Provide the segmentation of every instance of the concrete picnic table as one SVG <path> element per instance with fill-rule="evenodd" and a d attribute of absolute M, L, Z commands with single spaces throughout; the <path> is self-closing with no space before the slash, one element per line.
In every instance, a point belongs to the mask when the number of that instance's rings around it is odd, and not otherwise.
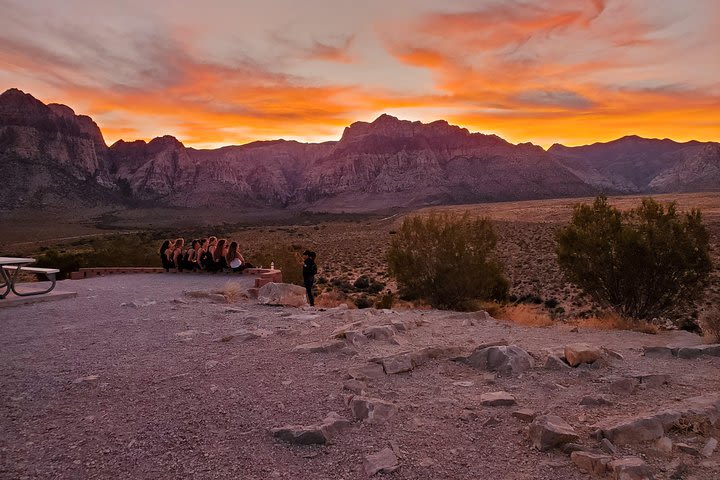
<path fill-rule="evenodd" d="M 0 299 L 5 299 L 11 290 L 16 296 L 26 296 L 43 294 L 49 292 L 54 288 L 56 283 L 55 274 L 59 273 L 59 269 L 28 267 L 37 261 L 33 258 L 13 257 L 0 257 L 0 290 L 4 288 L 4 292 L 0 293 Z M 43 273 L 52 283 L 48 289 L 28 292 L 18 292 L 15 287 L 18 276 L 21 271 L 33 273 Z"/>

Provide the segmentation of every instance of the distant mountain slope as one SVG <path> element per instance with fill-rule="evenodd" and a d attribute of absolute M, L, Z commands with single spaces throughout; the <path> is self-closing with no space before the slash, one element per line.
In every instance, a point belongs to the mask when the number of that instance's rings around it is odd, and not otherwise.
<path fill-rule="evenodd" d="M 720 189 L 718 170 L 720 166 L 719 144 L 712 142 L 703 143 L 695 141 L 680 143 L 669 140 L 647 139 L 635 136 L 629 136 L 610 142 L 578 147 L 567 147 L 560 145 L 553 145 L 548 152 L 587 183 L 600 188 L 608 188 L 630 193 L 643 192 L 660 192 L 714 190 Z"/>
<path fill-rule="evenodd" d="M 0 95 L 0 176 L 11 181 L 0 192 L 3 208 L 49 205 L 145 204 L 176 206 L 217 206 L 288 207 L 296 209 L 369 211 L 394 207 L 413 207 L 436 204 L 577 196 L 607 193 L 717 190 L 720 184 L 720 150 L 717 143 L 684 142 L 628 137 L 612 142 L 581 147 L 554 146 L 548 151 L 529 143 L 514 145 L 497 136 L 474 133 L 442 121 L 425 124 L 382 115 L 372 122 L 357 122 L 346 128 L 340 141 L 310 144 L 282 140 L 257 142 L 211 150 L 189 149 L 173 137 L 167 136 L 146 141 L 118 142 L 108 148 L 97 125 L 89 117 L 75 114 L 69 107 L 56 104 L 46 105 L 20 90 L 12 89 Z"/>

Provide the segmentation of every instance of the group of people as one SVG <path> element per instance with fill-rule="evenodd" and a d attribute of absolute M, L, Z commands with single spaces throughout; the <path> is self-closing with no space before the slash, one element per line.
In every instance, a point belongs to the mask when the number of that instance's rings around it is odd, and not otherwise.
<path fill-rule="evenodd" d="M 217 272 L 226 271 L 241 272 L 248 268 L 252 268 L 254 266 L 246 262 L 240 251 L 238 242 L 221 239 L 211 236 L 211 237 L 192 240 L 186 248 L 184 238 L 179 238 L 175 240 L 165 240 L 159 251 L 162 265 L 166 270 L 175 269 L 179 271 L 198 271 Z"/>

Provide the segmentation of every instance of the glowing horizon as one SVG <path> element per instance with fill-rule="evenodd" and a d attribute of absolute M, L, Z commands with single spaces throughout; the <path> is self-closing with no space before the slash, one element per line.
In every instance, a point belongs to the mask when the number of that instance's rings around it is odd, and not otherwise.
<path fill-rule="evenodd" d="M 280 0 L 259 6 L 252 2 L 213 0 L 202 3 L 159 0 L 148 6 L 141 2 L 36 1 L 29 5 L 17 0 L 0 0 L 0 91 L 16 87 L 47 103 L 62 103 L 96 120 L 108 144 L 171 134 L 190 147 L 209 148 L 282 138 L 312 143 L 340 139 L 343 129 L 356 121 L 372 121 L 382 113 L 425 123 L 441 119 L 475 132 L 495 134 L 513 143 L 531 142 L 547 148 L 555 142 L 570 146 L 610 141 L 627 135 L 677 140 L 719 141 L 720 129 L 720 2 L 701 0 L 674 2 L 670 0 L 539 0 L 531 1 L 461 0 L 441 7 L 431 0 L 372 1 L 346 5 L 341 15 L 334 2 L 318 0 L 296 3 Z"/>

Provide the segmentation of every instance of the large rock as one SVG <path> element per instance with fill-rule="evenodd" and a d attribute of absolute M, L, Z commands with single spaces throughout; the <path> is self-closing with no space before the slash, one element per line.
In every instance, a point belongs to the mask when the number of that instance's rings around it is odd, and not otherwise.
<path fill-rule="evenodd" d="M 484 370 L 493 371 L 503 374 L 509 375 L 522 373 L 530 369 L 534 366 L 534 360 L 526 351 L 514 345 L 508 346 L 494 346 L 476 349 L 472 354 L 461 361 L 473 367 Z"/>
<path fill-rule="evenodd" d="M 531 424 L 529 431 L 529 435 L 533 444 L 538 450 L 545 451 L 557 446 L 576 441 L 580 438 L 573 428 L 561 418 L 553 415 L 538 416 Z"/>
<path fill-rule="evenodd" d="M 365 420 L 369 423 L 384 423 L 394 415 L 397 411 L 397 407 L 391 403 L 380 399 L 361 396 L 353 396 L 349 402 L 349 406 L 355 419 L 363 421 Z"/>
<path fill-rule="evenodd" d="M 363 469 L 366 475 L 371 476 L 381 472 L 384 473 L 391 473 L 399 468 L 398 458 L 391 448 L 386 448 L 375 454 L 365 456 L 363 463 Z"/>
<path fill-rule="evenodd" d="M 588 473 L 603 476 L 607 470 L 607 465 L 612 460 L 611 456 L 583 451 L 575 451 L 570 454 L 571 461 L 577 465 L 580 470 Z"/>
<path fill-rule="evenodd" d="M 688 359 L 696 358 L 705 355 L 716 356 L 720 356 L 720 344 L 713 344 L 711 345 L 702 345 L 690 347 L 682 347 L 677 350 L 677 355 L 679 358 Z"/>
<path fill-rule="evenodd" d="M 625 458 L 611 461 L 607 465 L 608 469 L 612 472 L 614 480 L 651 480 L 654 478 L 651 470 L 643 460 L 637 457 L 627 457 Z"/>
<path fill-rule="evenodd" d="M 328 439 L 326 435 L 319 426 L 309 426 L 288 425 L 281 427 L 272 429 L 271 432 L 273 436 L 286 442 L 300 445 L 323 444 L 327 443 Z"/>
<path fill-rule="evenodd" d="M 587 344 L 580 343 L 576 344 L 572 344 L 564 346 L 564 356 L 569 365 L 575 367 L 583 363 L 589 364 L 593 363 L 602 357 L 602 350 L 596 347 L 591 346 Z"/>
<path fill-rule="evenodd" d="M 385 372 L 383 366 L 379 364 L 375 363 L 368 363 L 360 366 L 352 367 L 348 369 L 348 373 L 353 379 L 358 380 L 366 380 L 377 379 L 385 376 Z"/>
<path fill-rule="evenodd" d="M 502 391 L 494 392 L 481 394 L 480 400 L 482 405 L 487 406 L 511 406 L 516 404 L 516 400 L 514 396 L 508 392 Z"/>
<path fill-rule="evenodd" d="M 426 347 L 413 351 L 407 351 L 386 357 L 378 358 L 374 360 L 382 364 L 386 374 L 396 374 L 410 371 L 434 359 L 445 358 L 456 354 L 460 352 L 460 348 L 456 347 Z"/>
<path fill-rule="evenodd" d="M 656 358 L 671 358 L 677 355 L 678 349 L 670 347 L 662 346 L 645 346 L 643 349 L 643 355 L 646 356 Z"/>
<path fill-rule="evenodd" d="M 257 303 L 268 305 L 277 305 L 299 307 L 307 304 L 306 293 L 304 288 L 296 285 L 281 283 L 273 283 L 271 282 L 261 287 L 258 292 Z"/>

